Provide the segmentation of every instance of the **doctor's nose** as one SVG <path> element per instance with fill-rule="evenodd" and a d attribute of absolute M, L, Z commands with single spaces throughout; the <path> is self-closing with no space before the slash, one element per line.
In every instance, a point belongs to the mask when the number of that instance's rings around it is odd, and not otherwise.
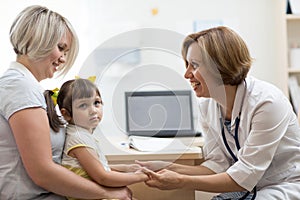
<path fill-rule="evenodd" d="M 186 69 L 186 71 L 184 75 L 184 78 L 189 79 L 191 79 L 193 77 L 193 73 L 192 69 L 194 69 L 190 66 L 189 65 Z"/>

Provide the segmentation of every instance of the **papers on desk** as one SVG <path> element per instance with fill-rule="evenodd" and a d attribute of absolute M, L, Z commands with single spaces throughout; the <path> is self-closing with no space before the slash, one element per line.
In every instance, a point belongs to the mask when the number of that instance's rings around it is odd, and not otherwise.
<path fill-rule="evenodd" d="M 184 151 L 191 148 L 181 142 L 180 139 L 174 138 L 158 138 L 152 137 L 134 136 L 129 136 L 129 146 L 139 151 L 149 152 L 162 151 Z"/>

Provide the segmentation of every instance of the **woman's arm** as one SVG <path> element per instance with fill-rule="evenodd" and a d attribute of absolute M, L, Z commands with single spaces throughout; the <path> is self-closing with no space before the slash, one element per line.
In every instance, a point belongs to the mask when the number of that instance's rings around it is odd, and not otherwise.
<path fill-rule="evenodd" d="M 143 171 L 151 177 L 149 181 L 146 181 L 146 184 L 151 187 L 155 187 L 164 190 L 176 189 L 180 188 L 184 188 L 209 192 L 219 193 L 226 192 L 241 191 L 245 191 L 245 189 L 239 186 L 227 173 L 223 173 L 210 175 L 200 175 L 196 176 L 184 175 L 168 170 L 162 170 L 158 172 L 154 172 L 145 168 L 144 167 Z"/>
<path fill-rule="evenodd" d="M 77 158 L 83 168 L 93 180 L 100 184 L 105 186 L 116 187 L 126 186 L 132 184 L 139 182 L 142 182 L 148 180 L 148 176 L 144 173 L 140 171 L 135 173 L 126 173 L 114 171 L 106 171 L 103 167 L 100 161 L 99 161 L 95 151 L 89 148 L 85 147 L 78 147 L 73 149 L 68 153 L 73 157 Z"/>
<path fill-rule="evenodd" d="M 28 174 L 37 185 L 49 191 L 65 196 L 69 196 L 77 198 L 96 199 L 108 198 L 129 199 L 131 198 L 131 192 L 126 188 L 120 188 L 117 190 L 102 187 L 91 181 L 77 175 L 63 167 L 54 163 L 52 160 L 51 144 L 50 139 L 50 132 L 47 115 L 44 109 L 40 108 L 32 108 L 19 111 L 15 113 L 8 119 L 13 133 L 25 168 Z"/>

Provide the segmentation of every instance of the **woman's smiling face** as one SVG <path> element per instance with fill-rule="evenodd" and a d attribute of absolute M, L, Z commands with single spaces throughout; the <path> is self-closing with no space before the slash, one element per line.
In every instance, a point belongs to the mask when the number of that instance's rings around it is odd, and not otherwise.
<path fill-rule="evenodd" d="M 67 34 L 64 35 L 56 46 L 47 57 L 38 61 L 33 61 L 30 65 L 34 66 L 35 70 L 33 71 L 32 72 L 38 81 L 44 80 L 44 79 L 48 78 L 52 78 L 54 74 L 57 70 L 59 66 L 65 64 L 67 54 L 70 48 L 72 37 L 68 31 Z"/>
<path fill-rule="evenodd" d="M 207 69 L 207 66 L 204 66 L 204 64 L 201 60 L 201 53 L 200 48 L 196 42 L 193 42 L 189 47 L 187 53 L 186 59 L 188 64 L 185 72 L 184 77 L 189 80 L 194 91 L 197 97 L 210 97 L 210 93 L 208 88 L 207 85 L 208 78 L 211 77 L 211 76 Z"/>

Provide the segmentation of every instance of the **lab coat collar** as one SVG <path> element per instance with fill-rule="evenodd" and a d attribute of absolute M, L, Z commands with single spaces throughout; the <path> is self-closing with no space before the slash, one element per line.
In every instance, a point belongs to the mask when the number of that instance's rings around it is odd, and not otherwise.
<path fill-rule="evenodd" d="M 243 108 L 242 108 L 245 102 L 244 101 L 246 94 L 246 80 L 240 84 L 238 85 L 233 108 L 231 121 L 233 121 L 230 123 L 234 124 L 236 119 L 239 115 Z"/>

